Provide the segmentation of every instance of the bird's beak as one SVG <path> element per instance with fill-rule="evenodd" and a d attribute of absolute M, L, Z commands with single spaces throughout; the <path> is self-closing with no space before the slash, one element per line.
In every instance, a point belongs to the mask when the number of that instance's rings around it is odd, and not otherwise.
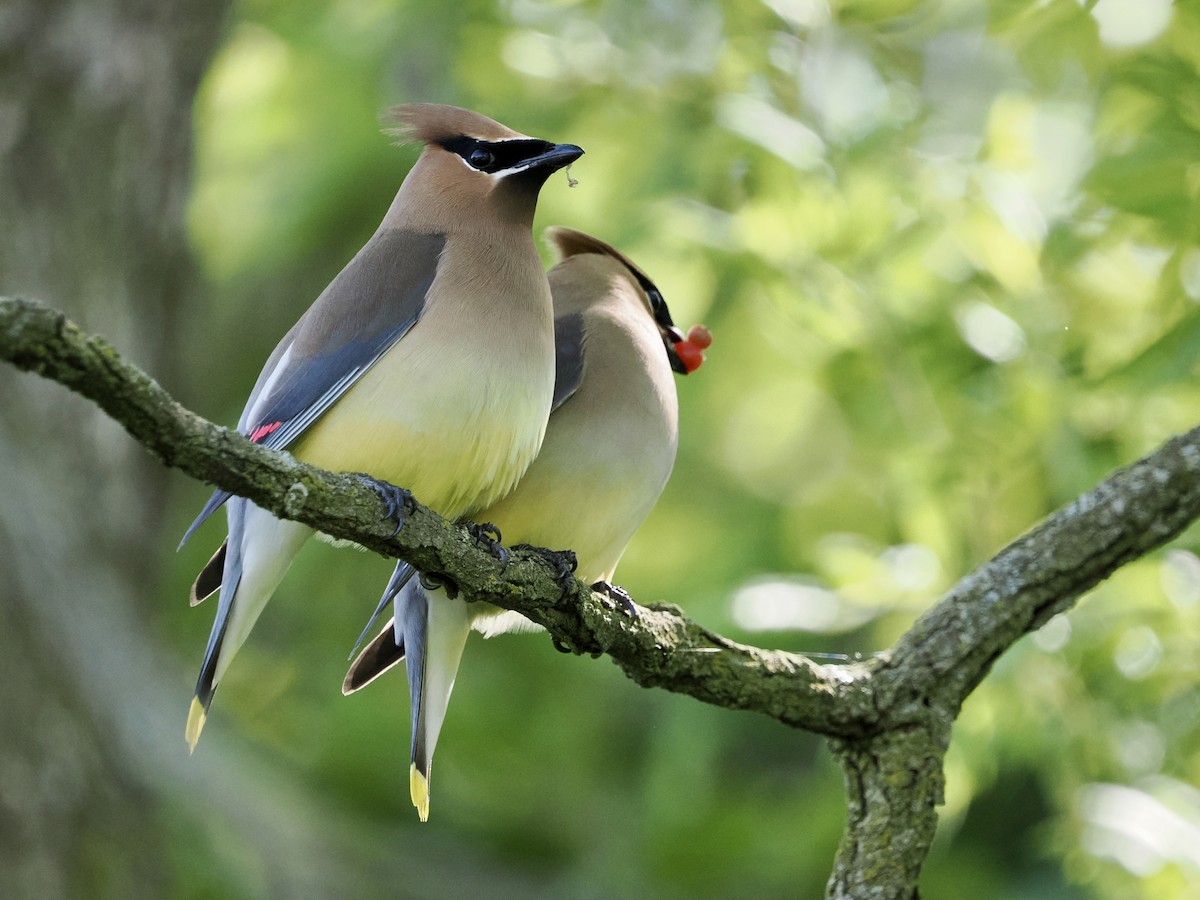
<path fill-rule="evenodd" d="M 570 144 L 558 144 L 543 153 L 525 160 L 517 171 L 525 171 L 531 169 L 545 169 L 547 173 L 555 171 L 573 162 L 581 157 L 585 151 L 576 145 Z"/>
<path fill-rule="evenodd" d="M 647 291 L 653 316 L 659 328 L 670 365 L 673 371 L 682 375 L 689 374 L 689 370 L 676 349 L 676 345 L 686 340 L 684 333 L 674 324 L 666 303 L 660 292 L 651 284 L 643 284 Z"/>
<path fill-rule="evenodd" d="M 687 375 L 689 371 L 676 349 L 676 345 L 687 338 L 675 325 L 660 329 L 671 369 L 678 374 Z"/>

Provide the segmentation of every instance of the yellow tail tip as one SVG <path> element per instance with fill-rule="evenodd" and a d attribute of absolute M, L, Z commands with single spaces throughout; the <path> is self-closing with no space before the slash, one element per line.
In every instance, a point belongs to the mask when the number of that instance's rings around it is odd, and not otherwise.
<path fill-rule="evenodd" d="M 427 822 L 429 813 L 429 799 L 428 780 L 413 764 L 410 768 L 410 795 L 413 804 L 416 808 L 421 822 Z"/>
<path fill-rule="evenodd" d="M 206 711 L 198 696 L 191 701 L 185 735 L 189 748 L 189 753 L 193 752 L 198 741 L 206 720 Z"/>

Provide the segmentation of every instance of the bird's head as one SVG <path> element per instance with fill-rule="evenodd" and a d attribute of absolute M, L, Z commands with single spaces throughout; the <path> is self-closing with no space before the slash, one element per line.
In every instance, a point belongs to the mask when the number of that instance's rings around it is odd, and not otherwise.
<path fill-rule="evenodd" d="M 671 368 L 678 374 L 687 375 L 699 368 L 704 360 L 703 351 L 712 344 L 711 333 L 702 325 L 693 326 L 686 335 L 674 324 L 669 308 L 661 292 L 650 278 L 626 256 L 611 245 L 592 236 L 571 228 L 552 226 L 546 230 L 545 236 L 561 260 L 580 254 L 596 254 L 610 257 L 622 265 L 640 288 L 646 308 L 658 327 Z"/>
<path fill-rule="evenodd" d="M 433 220 L 447 217 L 456 222 L 485 221 L 491 216 L 527 226 L 531 224 L 537 196 L 546 179 L 554 172 L 578 159 L 585 152 L 574 144 L 557 144 L 522 134 L 478 113 L 452 106 L 416 102 L 393 108 L 391 118 L 398 125 L 390 131 L 404 142 L 420 141 L 426 148 L 401 189 L 410 191 L 412 201 Z"/>

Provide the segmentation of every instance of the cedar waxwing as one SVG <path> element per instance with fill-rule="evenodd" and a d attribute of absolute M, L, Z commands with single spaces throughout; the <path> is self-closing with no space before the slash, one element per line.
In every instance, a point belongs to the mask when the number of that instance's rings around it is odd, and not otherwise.
<path fill-rule="evenodd" d="M 698 326 L 688 340 L 674 327 L 662 295 L 636 266 L 611 246 L 577 231 L 555 227 L 546 233 L 562 261 L 548 275 L 553 294 L 557 361 L 554 406 L 541 451 L 514 491 L 478 515 L 496 526 L 506 539 L 542 547 L 568 547 L 577 554 L 577 575 L 586 582 L 609 582 L 624 550 L 662 492 L 675 460 L 677 441 L 677 399 L 671 371 L 690 372 L 702 361 L 701 349 L 711 341 Z M 350 666 L 342 692 L 353 693 L 404 657 L 410 686 L 412 717 L 410 794 L 422 822 L 427 820 L 431 761 L 467 636 L 473 627 L 486 636 L 536 627 L 521 615 L 481 603 L 468 603 L 422 583 L 405 563 L 398 564 L 375 615 L 394 599 L 394 618 Z"/>
<path fill-rule="evenodd" d="M 553 317 L 548 282 L 530 232 L 538 193 L 550 174 L 582 156 L 580 147 L 530 138 L 474 112 L 444 105 L 410 104 L 393 109 L 400 137 L 425 143 L 422 154 L 404 180 L 379 229 L 279 343 L 259 377 L 238 424 L 239 432 L 268 447 L 289 449 L 297 458 L 334 471 L 364 473 L 405 488 L 444 517 L 454 519 L 489 506 L 513 488 L 539 450 L 552 402 L 554 379 Z M 185 731 L 194 750 L 216 687 L 301 545 L 314 533 L 307 525 L 278 519 L 250 502 L 218 489 L 184 537 L 228 500 L 228 539 L 198 577 L 192 592 L 193 605 L 220 588 L 219 604 Z"/>

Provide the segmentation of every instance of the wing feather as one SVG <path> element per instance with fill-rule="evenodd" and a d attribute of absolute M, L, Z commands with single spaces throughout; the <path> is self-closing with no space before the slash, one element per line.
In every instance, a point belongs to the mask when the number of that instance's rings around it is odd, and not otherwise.
<path fill-rule="evenodd" d="M 238 431 L 272 450 L 290 446 L 418 322 L 445 244 L 445 235 L 397 229 L 381 229 L 336 277 L 277 346 L 257 382 L 239 424 Z M 218 489 L 186 532 L 181 544 L 232 495 Z"/>
<path fill-rule="evenodd" d="M 574 394 L 582 382 L 584 366 L 584 342 L 585 338 L 583 318 L 580 314 L 574 313 L 555 319 L 556 371 L 551 413 L 555 411 Z"/>

